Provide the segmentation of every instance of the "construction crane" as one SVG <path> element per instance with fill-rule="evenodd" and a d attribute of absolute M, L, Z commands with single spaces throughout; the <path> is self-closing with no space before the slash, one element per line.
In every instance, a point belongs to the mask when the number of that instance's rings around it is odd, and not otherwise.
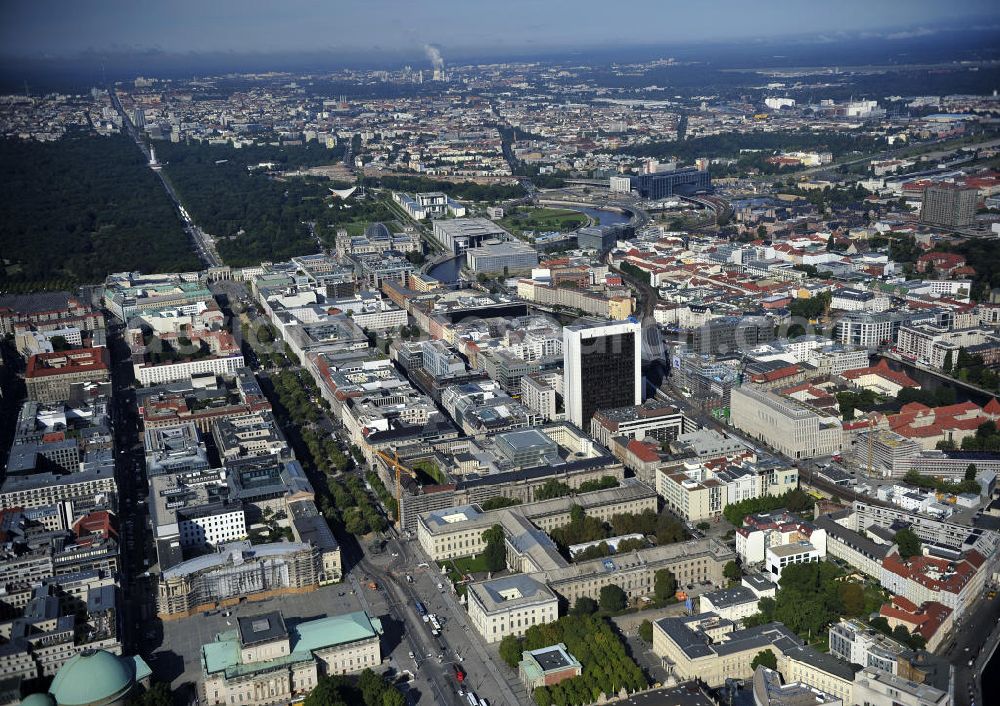
<path fill-rule="evenodd" d="M 411 469 L 402 464 L 399 460 L 398 455 L 394 452 L 392 456 L 380 450 L 376 450 L 377 456 L 381 458 L 391 470 L 395 471 L 395 482 L 396 490 L 395 495 L 397 503 L 395 521 L 399 524 L 401 516 L 401 476 L 402 472 L 406 472 L 411 478 L 416 478 L 415 472 Z"/>

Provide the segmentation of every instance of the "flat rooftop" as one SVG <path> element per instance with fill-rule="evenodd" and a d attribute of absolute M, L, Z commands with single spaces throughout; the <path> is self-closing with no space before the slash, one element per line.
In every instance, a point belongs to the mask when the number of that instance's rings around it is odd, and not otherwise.
<path fill-rule="evenodd" d="M 515 255 L 537 253 L 536 249 L 529 245 L 518 242 L 508 242 L 487 243 L 470 249 L 466 252 L 474 256 L 495 255 Z"/>
<path fill-rule="evenodd" d="M 530 653 L 544 671 L 549 671 L 561 669 L 572 665 L 564 651 L 560 646 L 553 646 L 533 651 Z"/>
<path fill-rule="evenodd" d="M 434 231 L 445 232 L 454 237 L 500 234 L 509 236 L 506 230 L 486 218 L 462 218 L 456 219 L 438 220 L 434 222 Z"/>
<path fill-rule="evenodd" d="M 734 624 L 730 621 L 721 618 L 715 613 L 709 612 L 690 616 L 668 617 L 656 621 L 655 625 L 691 659 L 715 657 L 742 652 L 748 650 L 758 650 L 773 645 L 779 650 L 785 653 L 801 644 L 801 640 L 785 626 L 781 623 L 773 622 L 740 630 L 733 630 Z M 719 638 L 714 640 L 706 634 L 706 630 L 716 631 L 722 629 L 727 631 Z"/>
<path fill-rule="evenodd" d="M 717 610 L 718 609 L 729 607 L 757 601 L 757 597 L 752 590 L 744 586 L 737 586 L 732 588 L 716 590 L 702 594 L 702 598 L 707 598 Z"/>
<path fill-rule="evenodd" d="M 681 413 L 678 408 L 664 401 L 653 399 L 638 405 L 599 410 L 594 415 L 611 422 L 619 422 L 634 421 L 640 419 L 653 419 L 672 416 Z"/>
<path fill-rule="evenodd" d="M 430 527 L 436 527 L 447 528 L 460 523 L 465 523 L 474 521 L 485 515 L 476 505 L 462 505 L 439 510 L 431 511 L 424 514 L 422 520 Z"/>
<path fill-rule="evenodd" d="M 625 700 L 615 701 L 615 706 L 715 706 L 715 702 L 694 682 L 687 682 L 676 686 L 657 689 L 636 694 Z"/>
<path fill-rule="evenodd" d="M 750 573 L 743 576 L 742 581 L 756 591 L 760 592 L 777 589 L 776 588 L 775 584 L 761 574 L 759 573 Z"/>
<path fill-rule="evenodd" d="M 792 556 L 815 550 L 815 547 L 809 542 L 804 541 L 769 547 L 768 551 L 772 552 L 777 557 L 783 557 Z"/>
<path fill-rule="evenodd" d="M 238 617 L 237 619 L 240 641 L 243 646 L 259 644 L 285 638 L 288 634 L 282 615 L 277 611 L 274 611 L 255 616 Z"/>
<path fill-rule="evenodd" d="M 546 448 L 551 447 L 555 444 L 550 438 L 540 431 L 536 429 L 528 429 L 509 432 L 504 433 L 498 436 L 511 447 L 516 450 L 524 450 Z"/>
<path fill-rule="evenodd" d="M 514 575 L 471 584 L 468 588 L 469 593 L 483 606 L 488 614 L 500 610 L 508 610 L 515 606 L 536 604 L 556 600 L 556 596 L 544 583 L 526 575 Z"/>

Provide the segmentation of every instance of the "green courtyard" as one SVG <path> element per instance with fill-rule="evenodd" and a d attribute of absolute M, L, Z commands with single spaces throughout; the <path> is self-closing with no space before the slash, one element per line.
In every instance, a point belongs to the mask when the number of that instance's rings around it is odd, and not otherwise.
<path fill-rule="evenodd" d="M 551 231 L 566 232 L 574 230 L 587 224 L 589 218 L 584 214 L 571 209 L 519 207 L 499 221 L 500 225 L 515 235 L 520 235 L 527 231 L 534 231 L 547 232 Z"/>

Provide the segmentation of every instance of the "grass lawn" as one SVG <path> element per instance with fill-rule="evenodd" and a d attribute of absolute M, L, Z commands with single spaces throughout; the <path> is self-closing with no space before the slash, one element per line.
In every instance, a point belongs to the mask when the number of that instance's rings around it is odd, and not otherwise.
<path fill-rule="evenodd" d="M 460 572 L 465 574 L 488 571 L 485 558 L 482 554 L 471 557 L 466 557 L 452 560 L 453 566 Z"/>
<path fill-rule="evenodd" d="M 466 574 L 481 573 L 488 571 L 486 566 L 485 559 L 482 554 L 471 557 L 467 557 L 443 561 L 438 564 L 448 569 L 447 577 L 455 587 L 458 595 L 464 595 L 467 589 L 465 585 L 460 583 Z"/>
<path fill-rule="evenodd" d="M 828 637 L 824 635 L 808 643 L 811 646 L 820 652 L 825 653 L 829 651 Z"/>
<path fill-rule="evenodd" d="M 579 212 L 568 209 L 544 208 L 520 208 L 500 221 L 500 225 L 512 232 L 519 233 L 527 230 L 568 232 L 586 224 L 587 216 Z"/>
<path fill-rule="evenodd" d="M 882 604 L 888 600 L 887 592 L 880 586 L 876 584 L 866 583 L 864 587 L 865 612 L 872 612 L 878 611 Z"/>

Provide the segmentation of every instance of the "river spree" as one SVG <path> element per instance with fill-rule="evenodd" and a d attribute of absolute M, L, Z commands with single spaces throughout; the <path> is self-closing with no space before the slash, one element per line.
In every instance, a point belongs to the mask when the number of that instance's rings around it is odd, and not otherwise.
<path fill-rule="evenodd" d="M 943 387 L 955 389 L 956 395 L 956 402 L 962 402 L 971 401 L 980 406 L 985 406 L 993 396 L 986 393 L 979 392 L 933 374 L 907 363 L 885 358 L 892 370 L 901 370 L 917 382 L 924 390 L 936 390 Z"/>

